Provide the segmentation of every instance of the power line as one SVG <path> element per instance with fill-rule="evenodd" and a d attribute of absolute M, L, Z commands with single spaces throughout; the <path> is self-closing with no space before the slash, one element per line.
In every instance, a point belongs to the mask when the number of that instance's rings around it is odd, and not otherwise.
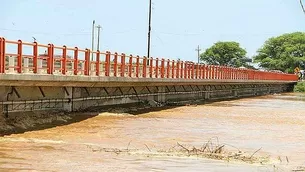
<path fill-rule="evenodd" d="M 12 29 L 0 28 L 0 30 L 8 31 L 19 32 L 28 33 L 35 34 L 50 35 L 50 34 L 53 35 L 90 35 L 90 33 L 89 32 L 75 33 L 59 33 L 43 32 L 38 32 L 34 31 L 22 30 Z"/>
<path fill-rule="evenodd" d="M 304 15 L 305 13 L 305 11 L 304 6 L 302 2 L 302 0 L 300 0 L 300 4 L 302 8 Z"/>

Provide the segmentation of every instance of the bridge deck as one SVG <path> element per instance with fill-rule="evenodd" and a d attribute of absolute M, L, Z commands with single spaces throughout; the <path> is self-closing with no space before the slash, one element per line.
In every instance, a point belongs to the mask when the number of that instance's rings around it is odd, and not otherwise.
<path fill-rule="evenodd" d="M 156 86 L 182 85 L 194 85 L 227 84 L 261 84 L 268 83 L 277 84 L 290 83 L 294 83 L 297 81 L 273 80 L 246 80 L 240 79 L 236 80 L 228 79 L 196 79 L 158 78 L 140 78 L 118 77 L 109 77 L 87 76 L 75 76 L 53 75 L 24 74 L 0 74 L 0 85 L 3 86 L 63 86 L 86 87 L 112 87 L 135 86 Z"/>

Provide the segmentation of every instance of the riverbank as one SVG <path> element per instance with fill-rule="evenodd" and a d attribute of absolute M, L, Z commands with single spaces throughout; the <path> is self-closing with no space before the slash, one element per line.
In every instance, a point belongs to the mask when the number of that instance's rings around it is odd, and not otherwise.
<path fill-rule="evenodd" d="M 301 81 L 297 83 L 294 88 L 294 92 L 298 92 L 305 93 L 305 81 Z"/>
<path fill-rule="evenodd" d="M 116 106 L 110 106 L 98 107 L 89 109 L 85 112 L 78 112 L 68 113 L 55 111 L 51 112 L 40 111 L 32 112 L 22 112 L 10 113 L 8 117 L 4 117 L 3 115 L 0 115 L 0 136 L 21 133 L 29 131 L 41 130 L 74 123 L 82 121 L 97 116 L 103 112 L 109 112 L 115 114 L 126 114 L 137 115 L 141 113 L 145 113 L 149 111 L 157 110 L 161 110 L 166 107 L 153 108 L 148 105 L 144 104 L 129 104 L 127 105 L 120 105 L 120 107 Z"/>

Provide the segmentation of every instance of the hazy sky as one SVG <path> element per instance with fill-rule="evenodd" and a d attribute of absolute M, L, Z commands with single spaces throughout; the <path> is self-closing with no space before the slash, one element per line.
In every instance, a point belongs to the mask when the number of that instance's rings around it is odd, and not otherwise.
<path fill-rule="evenodd" d="M 218 41 L 236 41 L 240 42 L 242 47 L 246 48 L 250 57 L 255 54 L 256 50 L 270 37 L 289 32 L 302 31 L 305 29 L 305 16 L 302 11 L 298 0 L 204 0 L 153 0 L 152 29 L 152 56 L 195 61 L 197 57 L 196 48 L 199 44 L 203 50 L 209 47 Z M 148 0 L 89 0 L 85 1 L 75 0 L 1 0 L 0 31 L 0 35 L 10 40 L 22 39 L 24 41 L 32 42 L 32 35 L 36 38 L 38 42 L 46 44 L 51 42 L 57 45 L 77 46 L 81 48 L 91 48 L 91 27 L 93 19 L 103 27 L 101 38 L 101 50 L 106 50 L 122 52 L 128 54 L 141 55 L 146 55 L 147 47 Z"/>

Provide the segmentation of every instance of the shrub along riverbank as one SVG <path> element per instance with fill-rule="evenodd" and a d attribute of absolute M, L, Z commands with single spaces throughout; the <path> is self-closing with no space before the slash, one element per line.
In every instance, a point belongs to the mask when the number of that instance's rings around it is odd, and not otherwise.
<path fill-rule="evenodd" d="M 302 82 L 298 82 L 296 86 L 295 84 L 294 91 L 295 92 L 300 92 L 305 93 L 305 82 L 304 81 Z"/>

